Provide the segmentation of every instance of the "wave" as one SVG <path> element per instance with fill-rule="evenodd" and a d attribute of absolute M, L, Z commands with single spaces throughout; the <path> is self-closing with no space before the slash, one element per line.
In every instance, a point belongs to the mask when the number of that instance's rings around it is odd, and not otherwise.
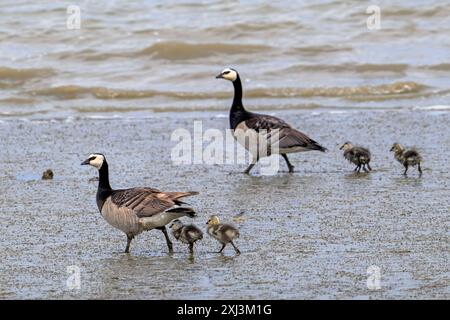
<path fill-rule="evenodd" d="M 169 42 L 158 42 L 144 49 L 138 53 L 139 56 L 143 55 L 147 56 L 149 55 L 156 59 L 177 60 L 182 60 L 202 58 L 217 55 L 225 55 L 244 54 L 262 52 L 271 50 L 273 48 L 265 45 L 239 44 L 209 43 L 199 44 L 194 44 L 182 42 L 171 41 Z"/>
<path fill-rule="evenodd" d="M 47 77 L 55 74 L 55 70 L 48 68 L 36 68 L 20 69 L 5 67 L 0 67 L 0 80 L 15 80 L 13 81 L 21 80 L 25 80 L 33 78 Z"/>
<path fill-rule="evenodd" d="M 329 65 L 324 64 L 316 65 L 305 65 L 301 64 L 288 67 L 284 69 L 273 72 L 274 74 L 283 73 L 288 73 L 292 72 L 295 73 L 307 71 L 310 72 L 346 72 L 365 73 L 386 72 L 405 73 L 408 69 L 410 65 L 404 64 L 351 64 Z"/>
<path fill-rule="evenodd" d="M 262 88 L 250 89 L 245 91 L 245 96 L 251 98 L 282 98 L 305 97 L 358 97 L 369 100 L 375 97 L 391 98 L 397 98 L 402 95 L 422 92 L 429 87 L 425 85 L 410 81 L 411 82 L 398 82 L 373 86 L 339 87 L 291 88 L 293 87 L 279 88 Z M 76 99 L 89 97 L 93 97 L 99 99 L 135 99 L 150 98 L 158 96 L 169 98 L 189 100 L 218 98 L 223 99 L 230 98 L 230 92 L 183 92 L 169 91 L 147 90 L 116 89 L 101 87 L 86 87 L 74 85 L 67 85 L 31 91 L 28 93 L 34 96 L 50 96 L 61 99 Z"/>

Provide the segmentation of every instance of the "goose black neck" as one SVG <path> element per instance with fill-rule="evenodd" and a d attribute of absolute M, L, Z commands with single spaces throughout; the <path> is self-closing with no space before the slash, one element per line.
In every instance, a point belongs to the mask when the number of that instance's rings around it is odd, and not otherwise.
<path fill-rule="evenodd" d="M 101 190 L 111 190 L 111 188 L 109 180 L 109 171 L 107 161 L 106 163 L 106 159 L 99 170 L 99 182 L 98 189 Z"/>
<path fill-rule="evenodd" d="M 234 90 L 234 97 L 231 109 L 230 110 L 230 126 L 234 131 L 238 125 L 240 123 L 248 118 L 248 114 L 249 114 L 245 109 L 242 102 L 242 86 L 241 81 L 239 75 L 238 75 L 236 80 L 233 82 Z"/>
<path fill-rule="evenodd" d="M 242 86 L 240 77 L 239 74 L 234 82 L 233 80 L 234 92 L 234 97 L 232 105 L 232 110 L 235 111 L 244 110 L 244 107 L 242 101 Z"/>

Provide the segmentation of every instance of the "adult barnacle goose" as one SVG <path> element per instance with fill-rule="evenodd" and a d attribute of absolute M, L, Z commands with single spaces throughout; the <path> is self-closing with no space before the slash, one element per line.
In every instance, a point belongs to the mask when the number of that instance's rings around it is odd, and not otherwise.
<path fill-rule="evenodd" d="M 412 149 L 410 150 L 406 150 L 402 145 L 398 143 L 394 143 L 390 150 L 392 152 L 394 152 L 394 156 L 396 160 L 402 164 L 405 168 L 404 175 L 407 175 L 407 173 L 409 166 L 418 166 L 419 175 L 422 175 L 421 163 L 423 159 L 422 158 L 418 151 Z"/>
<path fill-rule="evenodd" d="M 234 133 L 234 136 L 238 141 L 242 145 L 252 154 L 253 160 L 245 171 L 247 175 L 261 157 L 268 156 L 272 153 L 279 153 L 285 160 L 290 173 L 294 172 L 294 167 L 288 160 L 287 153 L 301 152 L 315 150 L 324 152 L 326 149 L 303 133 L 293 128 L 287 123 L 281 119 L 268 115 L 253 113 L 246 110 L 242 102 L 242 86 L 240 77 L 237 71 L 231 68 L 227 68 L 215 77 L 228 80 L 232 82 L 234 87 L 234 97 L 230 111 L 229 120 L 230 118 L 230 126 Z M 249 131 L 258 133 L 262 132 L 267 133 L 266 145 L 250 145 L 248 137 Z M 275 140 L 270 140 L 271 136 L 271 132 L 277 132 L 278 136 L 275 138 L 278 145 L 278 150 L 273 150 L 272 146 Z M 251 141 L 262 141 L 256 139 Z"/>
<path fill-rule="evenodd" d="M 125 252 L 129 253 L 131 241 L 137 235 L 144 231 L 155 229 L 161 230 L 165 237 L 170 252 L 173 252 L 173 246 L 168 234 L 165 226 L 175 219 L 185 216 L 194 217 L 195 213 L 193 209 L 188 207 L 181 207 L 184 203 L 178 199 L 185 197 L 198 194 L 198 192 L 163 192 L 153 188 L 141 187 L 117 190 L 113 190 L 110 186 L 108 164 L 104 155 L 99 153 L 93 153 L 80 165 L 90 165 L 98 169 L 99 173 L 99 181 L 96 200 L 99 211 L 105 220 L 114 227 L 124 232 L 127 237 L 127 243 Z"/>
<path fill-rule="evenodd" d="M 366 148 L 358 146 L 354 146 L 351 142 L 346 142 L 339 148 L 344 151 L 344 158 L 350 162 L 356 165 L 355 171 L 360 172 L 361 168 L 366 172 L 371 171 L 372 170 L 370 166 L 371 155 L 370 151 Z"/>
<path fill-rule="evenodd" d="M 240 251 L 232 241 L 240 236 L 239 230 L 235 227 L 229 224 L 221 223 L 219 217 L 216 215 L 212 215 L 209 219 L 207 223 L 207 233 L 221 243 L 222 247 L 218 253 L 222 253 L 222 252 L 228 243 L 231 243 L 237 254 L 240 254 Z"/>

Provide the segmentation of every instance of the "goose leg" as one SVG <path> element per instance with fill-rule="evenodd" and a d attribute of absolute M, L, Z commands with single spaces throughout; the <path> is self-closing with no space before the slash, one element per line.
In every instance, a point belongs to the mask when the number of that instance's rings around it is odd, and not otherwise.
<path fill-rule="evenodd" d="M 358 165 L 357 169 L 358 167 L 357 173 L 360 173 L 361 169 L 361 164 L 359 165 Z"/>
<path fill-rule="evenodd" d="M 357 171 L 359 166 L 357 165 L 354 170 L 356 172 Z"/>
<path fill-rule="evenodd" d="M 406 176 L 407 174 L 408 168 L 408 164 L 403 165 L 405 166 L 405 170 L 403 174 L 404 175 Z"/>
<path fill-rule="evenodd" d="M 422 171 L 421 166 L 419 161 L 418 166 L 418 170 L 420 174 L 421 175 L 422 175 Z"/>
<path fill-rule="evenodd" d="M 125 249 L 125 253 L 130 253 L 130 247 L 131 241 L 132 241 L 134 237 L 132 236 L 127 235 L 127 244 Z"/>
<path fill-rule="evenodd" d="M 363 169 L 366 173 L 370 171 L 366 168 L 366 164 L 364 164 L 363 167 Z"/>
<path fill-rule="evenodd" d="M 218 253 L 222 253 L 222 252 L 226 246 L 226 244 L 223 244 L 221 249 L 220 249 Z"/>
<path fill-rule="evenodd" d="M 371 169 L 370 164 L 367 164 L 367 169 L 368 167 L 369 171 L 372 171 L 372 167 Z"/>
<path fill-rule="evenodd" d="M 192 255 L 194 252 L 194 248 L 193 250 L 194 245 L 195 244 L 191 243 L 189 245 L 189 250 Z"/>
<path fill-rule="evenodd" d="M 165 226 L 159 228 L 158 229 L 162 231 L 165 237 L 168 248 L 170 253 L 174 252 L 173 251 L 173 245 L 168 235 L 167 230 Z"/>
<path fill-rule="evenodd" d="M 256 159 L 256 161 L 253 161 L 247 168 L 244 172 L 244 174 L 249 174 L 251 170 L 255 165 L 258 161 L 260 159 Z"/>
<path fill-rule="evenodd" d="M 240 250 L 239 250 L 233 242 L 234 241 L 230 241 L 230 242 L 234 248 L 237 254 L 241 254 Z"/>
<path fill-rule="evenodd" d="M 290 163 L 288 158 L 286 154 L 281 154 L 284 159 L 285 160 L 287 165 L 289 169 L 289 173 L 293 173 L 294 171 L 294 166 Z"/>

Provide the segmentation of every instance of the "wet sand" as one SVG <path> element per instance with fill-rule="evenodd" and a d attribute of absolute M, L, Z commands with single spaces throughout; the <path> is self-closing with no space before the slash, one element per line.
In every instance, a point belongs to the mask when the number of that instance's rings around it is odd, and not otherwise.
<path fill-rule="evenodd" d="M 317 111 L 276 112 L 331 150 L 325 154 L 312 152 L 290 156 L 297 172 L 289 175 L 283 162 L 279 175 L 261 176 L 256 169 L 253 176 L 242 175 L 245 165 L 208 165 L 172 166 L 169 153 L 176 142 L 170 142 L 170 133 L 177 128 L 193 129 L 193 120 L 203 120 L 204 128 L 226 129 L 228 121 L 223 113 L 149 113 L 147 118 L 111 119 L 74 118 L 70 120 L 0 121 L 0 211 L 2 224 L 0 236 L 0 298 L 176 299 L 305 299 L 369 299 L 450 298 L 449 241 L 450 177 L 448 160 L 450 156 L 450 113 L 437 111 L 338 111 Z M 195 258 L 190 258 L 186 245 L 175 243 L 175 253 L 169 256 L 161 231 L 151 231 L 140 235 L 133 241 L 131 255 L 122 253 L 126 243 L 125 236 L 102 219 L 95 205 L 96 182 L 88 181 L 97 174 L 94 168 L 81 167 L 80 163 L 91 152 L 104 152 L 109 160 L 112 187 L 150 186 L 169 191 L 198 190 L 201 194 L 188 200 L 199 211 L 194 223 L 203 228 L 209 214 L 219 214 L 226 222 L 242 210 L 246 219 L 238 225 L 242 234 L 237 244 L 243 253 L 237 257 L 230 246 L 223 255 L 213 253 L 221 246 L 206 235 L 196 248 Z M 373 154 L 373 173 L 355 175 L 337 147 L 347 139 L 368 146 Z M 389 148 L 394 141 L 419 148 L 425 158 L 423 178 L 418 178 L 414 168 L 406 179 L 402 175 L 402 167 L 395 162 Z M 81 290 L 70 291 L 67 287 L 67 266 L 78 265 L 81 270 Z M 374 265 L 381 269 L 381 290 L 367 289 L 367 268 Z M 41 173 L 50 167 L 56 173 L 53 180 L 41 181 Z"/>

